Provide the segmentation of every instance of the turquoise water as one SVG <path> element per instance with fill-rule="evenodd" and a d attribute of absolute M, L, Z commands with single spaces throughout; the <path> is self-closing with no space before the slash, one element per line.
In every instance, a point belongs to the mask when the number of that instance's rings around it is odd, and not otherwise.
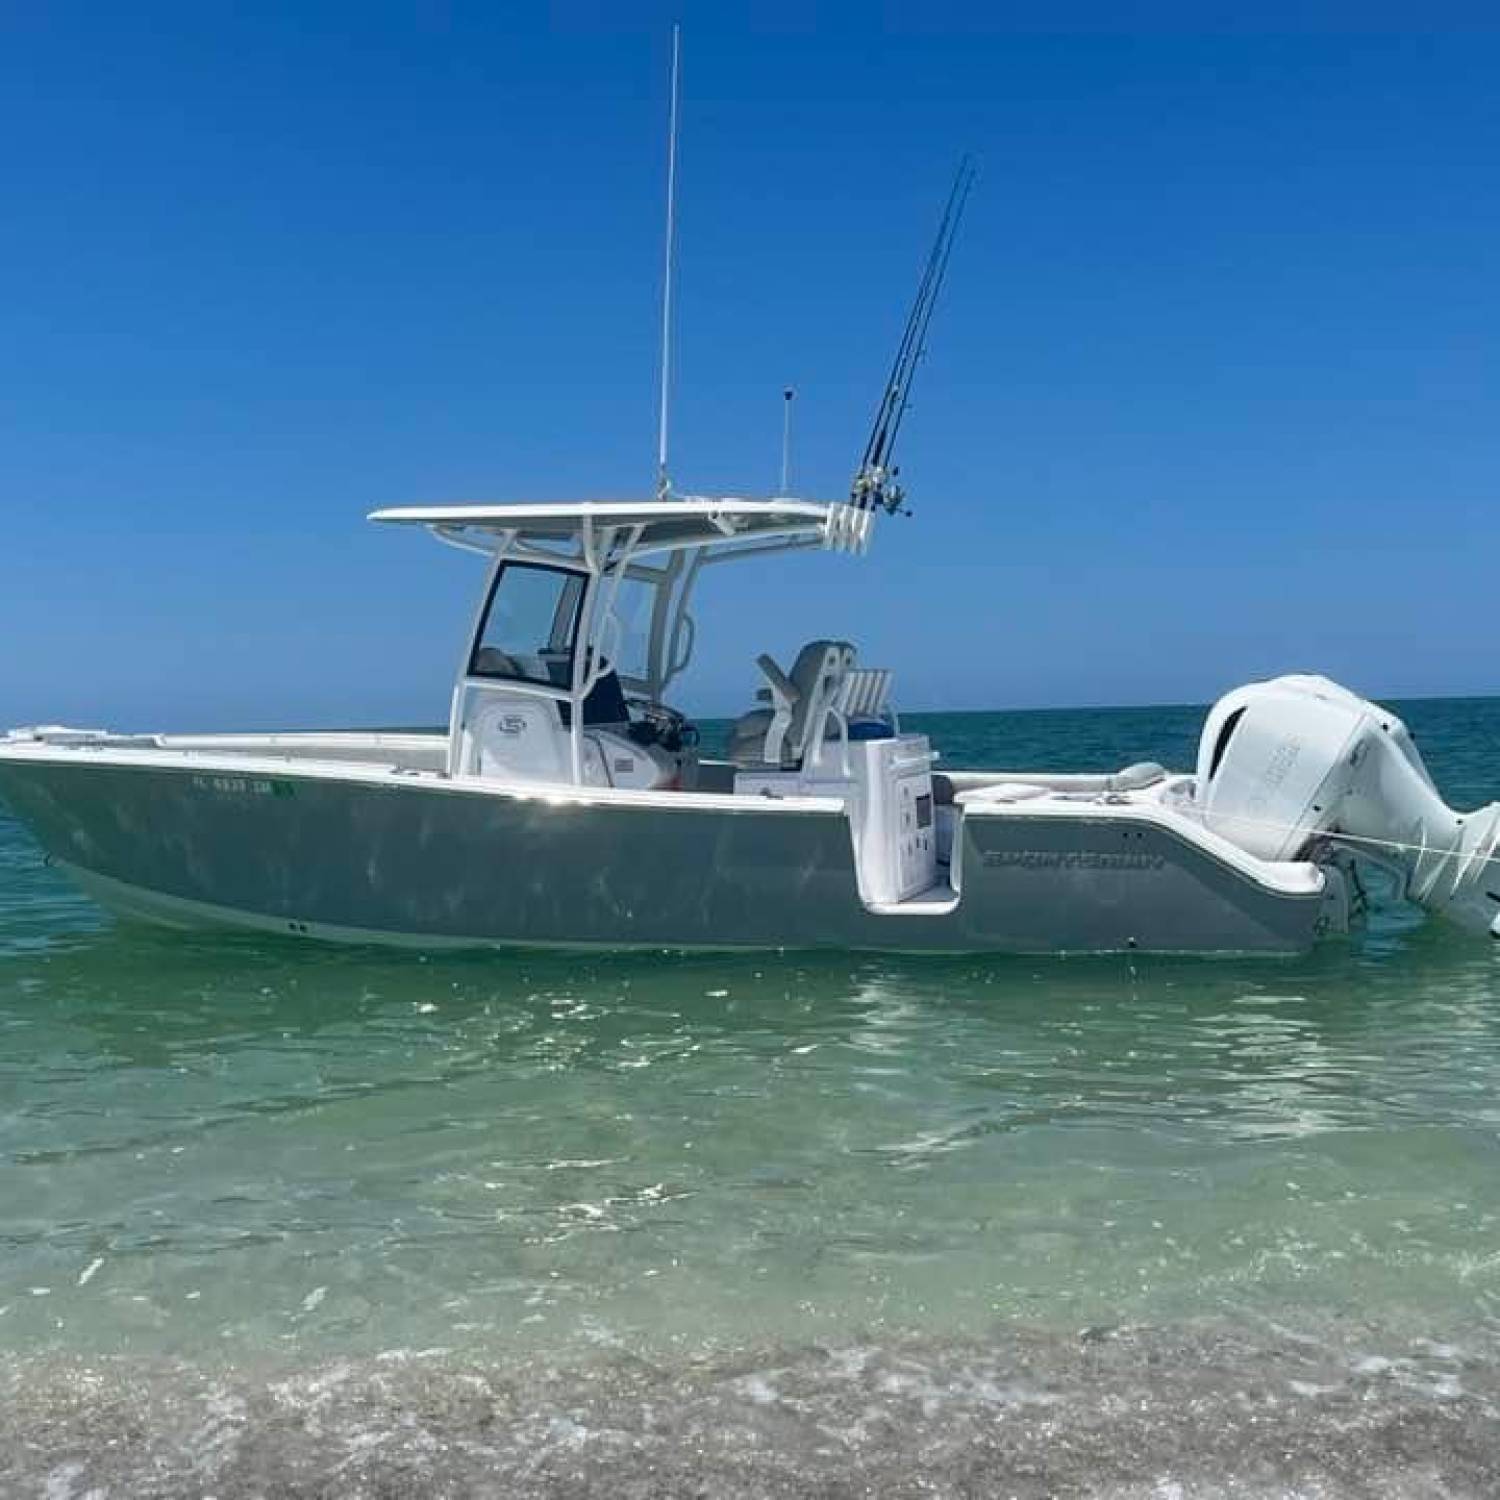
<path fill-rule="evenodd" d="M 910 960 L 848 956 L 421 957 L 272 940 L 177 935 L 115 925 L 45 868 L 22 831 L 0 816 L 0 1494 L 836 1493 L 1493 1495 L 1500 1444 L 1500 949 L 1384 907 L 1360 936 L 1298 961 Z M 954 765 L 1107 766 L 1145 757 L 1189 765 L 1200 710 L 934 716 L 925 723 Z M 1500 699 L 1402 705 L 1441 788 L 1459 805 L 1500 798 Z"/>

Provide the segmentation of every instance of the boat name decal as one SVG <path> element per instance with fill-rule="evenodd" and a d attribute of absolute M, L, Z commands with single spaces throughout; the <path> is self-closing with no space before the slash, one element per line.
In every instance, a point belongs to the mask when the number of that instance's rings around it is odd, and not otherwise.
<path fill-rule="evenodd" d="M 1117 853 L 1094 851 L 984 850 L 981 863 L 988 868 L 1007 868 L 1083 870 L 1160 870 L 1166 862 L 1164 855 L 1143 852 Z"/>

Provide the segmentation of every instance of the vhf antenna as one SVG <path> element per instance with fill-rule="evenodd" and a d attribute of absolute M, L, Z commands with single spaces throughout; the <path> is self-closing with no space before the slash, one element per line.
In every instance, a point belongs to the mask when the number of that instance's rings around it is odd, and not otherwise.
<path fill-rule="evenodd" d="M 858 509 L 872 511 L 879 507 L 893 514 L 901 509 L 905 494 L 894 478 L 899 471 L 890 464 L 893 450 L 906 409 L 917 363 L 926 353 L 926 335 L 947 268 L 957 230 L 978 170 L 971 157 L 966 154 L 961 160 L 919 286 L 864 455 L 851 487 L 851 504 Z"/>
<path fill-rule="evenodd" d="M 789 495 L 790 451 L 791 445 L 791 419 L 792 405 L 795 393 L 792 387 L 785 387 L 783 394 L 782 446 L 779 495 L 785 497 Z"/>
<path fill-rule="evenodd" d="M 672 36 L 671 98 L 670 102 L 661 339 L 657 480 L 656 495 L 659 500 L 670 497 L 671 485 L 668 468 L 668 448 L 673 290 L 675 254 L 676 182 L 680 64 L 680 24 L 674 24 Z"/>

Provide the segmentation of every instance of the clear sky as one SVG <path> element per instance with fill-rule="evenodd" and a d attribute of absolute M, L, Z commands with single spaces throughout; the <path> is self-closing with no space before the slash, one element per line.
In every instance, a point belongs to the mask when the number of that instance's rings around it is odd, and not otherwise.
<path fill-rule="evenodd" d="M 798 389 L 792 488 L 824 498 L 846 491 L 956 157 L 972 149 L 983 167 L 901 446 L 915 517 L 887 522 L 868 561 L 820 557 L 722 572 L 703 600 L 703 648 L 688 707 L 730 711 L 752 695 L 755 654 L 836 633 L 897 672 L 897 700 L 912 709 L 1202 700 L 1259 673 L 1315 668 L 1384 695 L 1500 691 L 1500 420 L 1500 30 L 1458 24 L 1412 33 L 1369 4 L 1337 10 L 1187 9 L 920 4 L 671 5 L 57 4 L 0 6 L 0 725 L 42 719 L 164 728 L 439 720 L 477 584 L 474 560 L 361 519 L 381 503 L 647 494 L 652 481 L 669 22 L 685 22 L 675 476 L 683 489 L 768 493 L 777 479 L 782 386 Z"/>

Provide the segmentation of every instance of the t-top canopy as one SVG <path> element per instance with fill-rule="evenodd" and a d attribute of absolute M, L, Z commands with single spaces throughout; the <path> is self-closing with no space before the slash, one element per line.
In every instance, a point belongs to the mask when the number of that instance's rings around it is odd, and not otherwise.
<path fill-rule="evenodd" d="M 765 500 L 734 498 L 687 497 L 652 501 L 593 501 L 526 504 L 466 504 L 385 508 L 369 514 L 372 521 L 425 526 L 444 539 L 493 550 L 504 538 L 553 542 L 577 538 L 581 544 L 601 539 L 604 533 L 637 533 L 633 552 L 672 550 L 755 539 L 820 540 L 837 545 L 849 528 L 843 505 L 786 498 Z"/>

